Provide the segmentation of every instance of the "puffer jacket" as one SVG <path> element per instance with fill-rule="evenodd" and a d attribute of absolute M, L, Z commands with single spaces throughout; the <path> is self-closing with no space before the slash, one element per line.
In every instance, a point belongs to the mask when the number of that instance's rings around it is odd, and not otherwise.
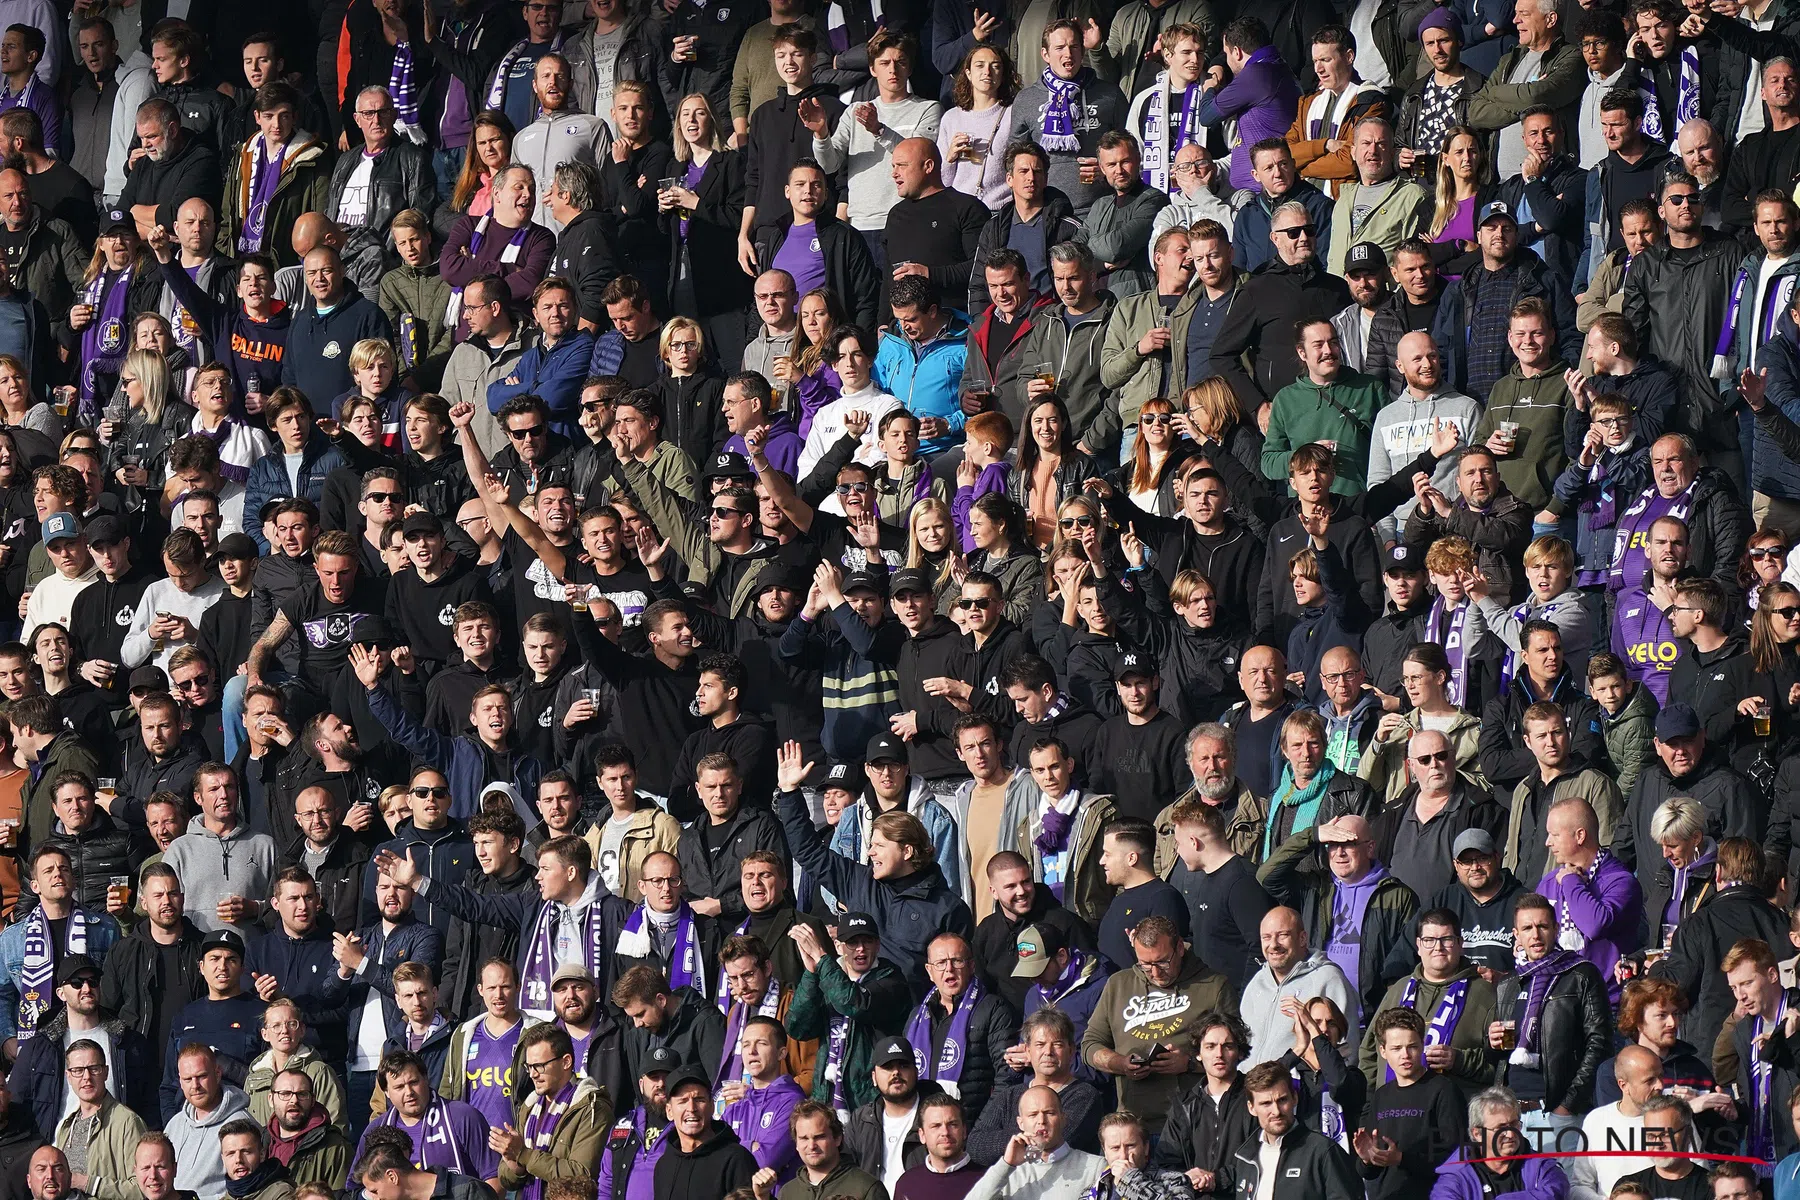
<path fill-rule="evenodd" d="M 1634 684 L 1631 696 L 1617 714 L 1609 714 L 1601 710 L 1607 754 L 1617 774 L 1618 785 L 1622 792 L 1630 793 L 1644 765 L 1653 758 L 1654 722 L 1659 709 L 1655 696 L 1648 687 Z"/>
<path fill-rule="evenodd" d="M 1068 839 L 1070 859 L 1065 875 L 1064 906 L 1090 924 L 1097 927 L 1118 889 L 1107 881 L 1100 860 L 1103 829 L 1119 815 L 1114 796 L 1083 794 Z M 998 828 L 996 849 L 1024 854 L 1033 866 L 1033 877 L 1041 883 L 1044 878 L 1042 853 L 1035 843 L 1034 822 L 1042 793 L 1028 773 L 1016 773 L 1007 785 Z"/>
<path fill-rule="evenodd" d="M 378 287 L 377 304 L 388 317 L 397 336 L 402 330 L 408 317 L 419 325 L 416 335 L 416 358 L 412 370 L 421 387 L 432 392 L 440 386 L 452 343 L 453 328 L 445 319 L 453 290 L 442 278 L 434 258 L 420 268 L 402 264 L 383 274 Z"/>
<path fill-rule="evenodd" d="M 40 845 L 62 849 L 70 858 L 74 888 L 73 902 L 79 907 L 97 910 L 105 910 L 109 884 L 112 876 L 135 876 L 134 864 L 147 852 L 133 837 L 130 831 L 103 810 L 96 809 L 91 824 L 78 834 L 69 834 L 59 819 Z M 24 879 L 21 903 L 31 896 L 31 882 Z"/>
<path fill-rule="evenodd" d="M 894 325 L 882 331 L 873 369 L 874 381 L 919 418 L 936 417 L 948 423 L 949 433 L 937 439 L 921 439 L 921 452 L 927 455 L 960 443 L 966 417 L 959 402 L 959 389 L 965 366 L 969 321 L 967 315 L 952 309 L 945 324 L 934 338 L 921 346 L 915 344 Z"/>
<path fill-rule="evenodd" d="M 1362 372 L 1383 381 L 1397 397 L 1407 385 L 1397 362 L 1397 346 L 1406 332 L 1402 315 L 1408 297 L 1403 291 L 1397 290 L 1374 309 L 1364 351 Z M 1466 384 L 1466 330 L 1463 318 L 1463 293 L 1459 287 L 1446 282 L 1441 284 L 1437 306 L 1429 331 L 1441 357 L 1444 385 L 1459 392 Z"/>
<path fill-rule="evenodd" d="M 1378 882 L 1367 905 L 1360 934 L 1357 989 L 1364 1013 L 1376 1012 L 1385 989 L 1405 972 L 1393 969 L 1409 955 L 1394 955 L 1395 947 L 1406 947 L 1411 938 L 1411 921 L 1419 910 L 1419 898 L 1402 882 L 1390 873 Z M 1258 871 L 1258 879 L 1273 900 L 1299 911 L 1311 946 L 1324 948 L 1330 940 L 1336 878 L 1320 865 L 1316 825 L 1283 841 Z"/>
<path fill-rule="evenodd" d="M 1593 1108 L 1593 1089 L 1598 1066 L 1612 1051 L 1612 1018 L 1606 985 L 1595 966 L 1584 961 L 1557 977 L 1545 998 L 1540 1019 L 1540 1047 L 1546 1108 L 1564 1107 L 1581 1114 Z M 1511 976 L 1498 987 L 1495 1020 L 1506 1021 L 1522 1018 L 1528 984 Z"/>

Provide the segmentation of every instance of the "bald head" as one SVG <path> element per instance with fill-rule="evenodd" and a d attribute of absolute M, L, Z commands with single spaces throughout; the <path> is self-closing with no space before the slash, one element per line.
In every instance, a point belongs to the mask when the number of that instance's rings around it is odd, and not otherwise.
<path fill-rule="evenodd" d="M 1356 815 L 1345 815 L 1318 827 L 1316 838 L 1323 845 L 1331 871 L 1337 879 L 1347 882 L 1356 882 L 1365 876 L 1373 864 L 1374 849 L 1371 824 L 1364 818 Z"/>
<path fill-rule="evenodd" d="M 303 259 L 315 248 L 322 245 L 341 245 L 341 236 L 334 221 L 320 212 L 306 212 L 295 222 L 291 235 L 292 250 Z"/>
<path fill-rule="evenodd" d="M 1017 1106 L 1017 1122 L 1019 1130 L 1035 1145 L 1046 1151 L 1053 1151 L 1061 1145 L 1064 1139 L 1064 1117 L 1058 1093 L 1050 1087 L 1039 1085 L 1030 1087 L 1020 1096 Z"/>
<path fill-rule="evenodd" d="M 1260 945 L 1264 959 L 1278 980 L 1284 979 L 1296 965 L 1308 956 L 1307 938 L 1298 911 L 1287 907 L 1274 907 L 1266 913 L 1259 927 Z"/>
<path fill-rule="evenodd" d="M 1662 1061 L 1656 1053 L 1640 1045 L 1634 1044 L 1620 1050 L 1615 1059 L 1615 1077 L 1622 1094 L 1621 1109 L 1640 1110 L 1647 1100 L 1662 1091 Z M 1636 1115 L 1628 1110 L 1626 1115 Z"/>
<path fill-rule="evenodd" d="M 1444 383 L 1444 376 L 1441 354 L 1431 334 L 1425 331 L 1414 331 L 1403 336 L 1396 347 L 1395 362 L 1410 389 L 1421 396 L 1431 393 Z"/>
<path fill-rule="evenodd" d="M 924 138 L 906 138 L 894 150 L 891 162 L 891 173 L 900 197 L 907 200 L 917 200 L 941 190 L 941 161 L 937 147 L 932 140 Z"/>
<path fill-rule="evenodd" d="M 304 256 L 303 269 L 306 284 L 317 305 L 322 309 L 335 307 L 343 298 L 344 274 L 340 257 L 336 249 L 328 245 L 318 245 Z"/>

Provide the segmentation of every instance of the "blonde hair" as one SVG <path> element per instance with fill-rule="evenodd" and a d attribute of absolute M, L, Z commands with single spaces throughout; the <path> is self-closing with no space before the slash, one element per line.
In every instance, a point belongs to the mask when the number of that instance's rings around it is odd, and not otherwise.
<path fill-rule="evenodd" d="M 150 424 L 161 423 L 164 409 L 173 390 L 172 376 L 165 359 L 159 352 L 145 350 L 132 350 L 126 356 L 121 368 L 121 374 L 129 373 L 136 376 L 141 386 L 143 399 L 142 411 Z"/>
<path fill-rule="evenodd" d="M 1575 563 L 1574 553 L 1570 544 L 1558 536 L 1547 534 L 1535 538 L 1525 549 L 1522 559 L 1523 566 L 1530 568 L 1545 563 L 1561 567 L 1566 570 L 1573 570 Z"/>
<path fill-rule="evenodd" d="M 699 324 L 691 318 L 676 315 L 663 325 L 659 336 L 658 347 L 659 356 L 666 364 L 670 351 L 670 342 L 677 331 L 692 331 L 698 343 L 697 354 L 704 356 L 706 349 L 705 335 Z"/>
<path fill-rule="evenodd" d="M 698 102 L 706 113 L 712 127 L 712 142 L 704 148 L 711 152 L 724 151 L 727 146 L 720 129 L 720 124 L 707 96 L 697 92 L 684 96 L 672 113 L 672 134 L 675 161 L 686 163 L 694 158 L 694 146 L 686 140 L 681 128 L 681 112 L 692 102 Z"/>
<path fill-rule="evenodd" d="M 920 547 L 917 532 L 920 521 L 927 515 L 939 516 L 947 531 L 949 553 L 946 553 L 933 581 L 934 589 L 941 587 L 950 579 L 960 538 L 950 506 L 938 497 L 927 496 L 912 506 L 907 518 L 907 548 L 906 567 L 919 568 L 925 565 L 925 551 Z"/>
<path fill-rule="evenodd" d="M 1190 568 L 1179 571 L 1169 586 L 1170 601 L 1175 605 L 1185 605 L 1192 601 L 1202 587 L 1214 592 L 1216 597 L 1216 590 L 1208 579 L 1198 571 Z"/>
<path fill-rule="evenodd" d="M 1221 376 L 1213 375 L 1185 389 L 1181 396 L 1182 407 L 1186 412 L 1203 414 L 1209 419 L 1208 424 L 1214 425 L 1222 432 L 1243 423 L 1242 409 L 1232 388 Z"/>
<path fill-rule="evenodd" d="M 385 358 L 391 366 L 398 364 L 392 345 L 385 340 L 373 338 L 364 338 L 355 343 L 350 354 L 348 364 L 349 370 L 353 373 L 367 369 L 380 360 Z"/>

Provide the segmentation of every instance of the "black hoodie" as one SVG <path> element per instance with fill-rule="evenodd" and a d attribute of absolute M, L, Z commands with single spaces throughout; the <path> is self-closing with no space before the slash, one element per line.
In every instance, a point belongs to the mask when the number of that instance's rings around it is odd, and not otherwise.
<path fill-rule="evenodd" d="M 751 113 L 744 155 L 744 203 L 755 210 L 758 224 L 771 224 L 792 212 L 784 191 L 789 172 L 798 159 L 812 157 L 813 134 L 799 121 L 798 106 L 807 99 L 818 99 L 831 128 L 835 129 L 844 108 L 837 89 L 828 84 L 816 83 L 797 94 L 790 94 L 785 86 Z"/>
<path fill-rule="evenodd" d="M 16 1102 L 7 1107 L 4 1124 L 0 1126 L 0 1200 L 29 1200 L 31 1194 L 27 1180 L 29 1161 L 34 1151 L 47 1143 L 35 1125 L 29 1107 Z"/>
<path fill-rule="evenodd" d="M 659 1197 L 722 1197 L 741 1187 L 747 1187 L 758 1170 L 757 1161 L 742 1144 L 729 1126 L 714 1118 L 707 1138 L 691 1152 L 684 1149 L 678 1134 L 671 1130 L 667 1135 L 672 1140 L 656 1164 L 654 1174 L 654 1194 Z"/>
<path fill-rule="evenodd" d="M 1700 719 L 1707 746 L 1726 749 L 1735 763 L 1763 743 L 1753 737 L 1750 719 L 1739 716 L 1737 705 L 1744 697 L 1761 696 L 1775 709 L 1780 709 L 1785 696 L 1777 698 L 1771 677 L 1756 671 L 1745 634 L 1734 632 L 1714 651 L 1703 652 L 1685 639 L 1670 676 L 1669 696 L 1679 698 L 1692 707 Z"/>
<path fill-rule="evenodd" d="M 508 684 L 512 691 L 515 737 L 519 750 L 536 758 L 543 763 L 555 763 L 555 725 L 561 719 L 556 710 L 557 691 L 563 679 L 578 662 L 578 655 L 566 653 L 544 682 L 537 682 L 529 669 Z"/>
<path fill-rule="evenodd" d="M 704 816 L 695 788 L 696 776 L 695 765 L 710 754 L 725 753 L 737 763 L 742 783 L 741 801 L 767 809 L 774 796 L 776 740 L 774 730 L 761 718 L 741 712 L 736 719 L 724 726 L 714 726 L 709 719 L 686 737 L 682 744 L 671 776 L 668 811 L 684 824 Z"/>
<path fill-rule="evenodd" d="M 909 744 L 909 770 L 923 778 L 934 780 L 967 774 L 960 760 L 956 757 L 952 729 L 962 714 L 945 697 L 928 694 L 924 681 L 941 676 L 959 680 L 971 678 L 971 665 L 965 644 L 955 624 L 939 613 L 919 632 L 909 637 L 900 647 L 897 665 L 901 712 L 912 711 L 918 729 Z"/>

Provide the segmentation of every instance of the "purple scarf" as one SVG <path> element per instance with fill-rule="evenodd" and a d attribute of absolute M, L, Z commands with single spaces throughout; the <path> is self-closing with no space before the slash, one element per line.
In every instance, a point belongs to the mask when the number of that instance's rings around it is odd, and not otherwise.
<path fill-rule="evenodd" d="M 1749 1154 L 1764 1161 L 1756 1166 L 1760 1176 L 1771 1172 L 1774 1159 L 1774 1106 L 1772 1094 L 1773 1064 L 1763 1060 L 1761 1053 L 1755 1053 L 1752 1065 L 1752 1106 Z M 1772 1032 L 1779 1027 L 1787 1012 L 1787 999 L 1784 991 L 1775 1018 L 1767 1023 L 1760 1015 L 1754 1022 L 1752 1046 L 1756 1045 L 1755 1039 Z"/>
<path fill-rule="evenodd" d="M 1528 984 L 1525 1013 L 1518 1021 L 1516 1053 L 1521 1052 L 1536 1057 L 1539 1052 L 1538 1046 L 1543 1005 L 1553 985 L 1560 976 L 1585 961 L 1580 955 L 1570 950 L 1557 948 L 1542 958 L 1519 966 L 1518 976 Z"/>
<path fill-rule="evenodd" d="M 541 908 L 528 938 L 529 947 L 521 974 L 521 1008 L 536 1013 L 552 1013 L 550 981 L 558 965 L 555 960 L 555 921 L 566 907 L 547 901 Z M 602 978 L 608 950 L 604 944 L 600 906 L 596 901 L 586 909 L 582 942 L 585 948 L 584 964 L 596 978 Z"/>
<path fill-rule="evenodd" d="M 397 123 L 406 126 L 409 130 L 417 128 L 419 115 L 418 106 L 419 100 L 416 88 L 413 55 L 409 42 L 403 41 L 395 44 L 388 88 L 395 106 Z"/>
<path fill-rule="evenodd" d="M 668 975 L 671 990 L 691 986 L 703 992 L 705 979 L 692 909 L 684 901 L 678 911 Z M 641 903 L 627 919 L 622 929 L 617 950 L 627 957 L 649 957 L 630 953 L 624 940 L 629 936 L 642 937 L 648 943 L 652 937 L 645 927 L 648 922 L 647 905 Z"/>
<path fill-rule="evenodd" d="M 450 1123 L 447 1105 L 442 1098 L 434 1096 L 419 1127 L 423 1136 L 415 1136 L 413 1165 L 422 1171 L 443 1167 L 460 1174 L 471 1174 L 471 1166 L 465 1158 L 458 1138 Z M 399 1128 L 410 1133 L 396 1108 L 391 1107 L 374 1123 Z"/>
<path fill-rule="evenodd" d="M 1460 1021 L 1465 1007 L 1470 980 L 1462 979 L 1451 984 L 1441 997 L 1429 1019 L 1424 1044 L 1428 1048 L 1447 1044 Z M 1399 1003 L 1401 1008 L 1416 1009 L 1420 983 L 1417 975 L 1407 977 Z M 1396 1076 L 1390 1067 L 1384 1067 L 1384 1082 L 1393 1080 Z"/>
<path fill-rule="evenodd" d="M 721 980 L 720 993 L 722 1004 L 729 1006 L 722 1059 L 715 1080 L 715 1089 L 722 1084 L 743 1074 L 742 1060 L 739 1043 L 743 1027 L 750 1014 L 748 1004 L 731 1000 L 725 986 Z M 756 1007 L 755 1015 L 779 1020 L 782 991 L 780 981 L 771 977 L 763 999 Z"/>
<path fill-rule="evenodd" d="M 536 1150 L 548 1150 L 552 1143 L 557 1125 L 568 1109 L 577 1091 L 577 1082 L 572 1078 L 553 1100 L 546 1101 L 544 1096 L 535 1092 L 527 1102 L 527 1114 L 522 1132 L 526 1148 Z M 541 1179 L 534 1178 L 521 1191 L 522 1200 L 542 1200 L 545 1185 Z"/>
<path fill-rule="evenodd" d="M 973 1011 L 986 993 L 978 976 L 957 1001 L 935 1062 L 927 1059 L 927 1050 L 932 1038 L 932 1003 L 939 993 L 935 987 L 915 1010 L 906 1028 L 906 1036 L 913 1046 L 920 1078 L 937 1080 L 951 1096 L 959 1096 L 958 1080 L 969 1059 L 968 1044 L 969 1026 Z"/>
<path fill-rule="evenodd" d="M 513 235 L 507 247 L 503 252 L 499 261 L 505 263 L 516 261 L 533 224 L 528 220 Z M 485 235 L 493 218 L 491 212 L 480 218 L 471 234 L 467 253 L 472 260 L 477 256 L 485 240 Z M 460 322 L 463 288 L 453 288 L 446 316 L 446 324 L 454 325 Z"/>
<path fill-rule="evenodd" d="M 1042 982 L 1035 983 L 1028 992 L 1028 1001 L 1034 996 L 1039 1002 L 1038 1007 L 1055 1006 L 1071 992 L 1086 982 L 1082 974 L 1092 959 L 1089 953 L 1072 947 L 1069 952 L 1069 961 L 1061 973 L 1047 986 Z"/>
<path fill-rule="evenodd" d="M 1644 544 L 1653 523 L 1666 515 L 1687 522 L 1691 509 L 1693 492 L 1696 482 L 1674 497 L 1663 497 L 1658 488 L 1653 485 L 1645 489 L 1631 505 L 1621 514 L 1615 527 L 1613 565 L 1608 577 L 1608 588 L 1616 592 L 1640 584 L 1647 566 Z"/>
<path fill-rule="evenodd" d="M 1040 144 L 1051 153 L 1073 153 L 1081 147 L 1076 133 L 1078 96 L 1095 78 L 1093 70 L 1084 67 L 1073 80 L 1064 80 L 1046 67 L 1039 78 L 1048 93 L 1046 103 L 1040 114 Z"/>
<path fill-rule="evenodd" d="M 250 253 L 263 249 L 266 233 L 267 209 L 275 194 L 282 170 L 285 152 L 270 156 L 263 136 L 259 133 L 255 140 L 255 150 L 249 200 L 238 242 L 239 253 Z"/>
<path fill-rule="evenodd" d="M 1444 599 L 1440 596 L 1434 600 L 1430 611 L 1424 640 L 1440 643 L 1443 647 L 1451 669 L 1447 697 L 1452 704 L 1460 707 L 1464 702 L 1467 686 L 1465 625 L 1471 606 L 1466 600 L 1455 612 L 1447 614 Z"/>
<path fill-rule="evenodd" d="M 135 276 L 135 263 L 118 272 L 103 268 L 87 286 L 81 302 L 99 311 L 82 334 L 79 386 L 83 420 L 88 421 L 94 406 L 96 378 L 99 371 L 117 372 L 128 350 L 125 326 L 129 293 Z"/>
<path fill-rule="evenodd" d="M 724 963 L 721 961 L 717 981 L 715 997 L 720 1011 L 729 1015 L 735 1003 L 730 993 L 726 977 Z M 743 936 L 748 933 L 751 918 L 747 917 L 729 936 Z M 731 1043 L 728 1037 L 728 1048 Z"/>
<path fill-rule="evenodd" d="M 845 1076 L 845 1061 L 851 1027 L 851 1018 L 841 1015 L 835 1015 L 831 1018 L 827 1037 L 823 1063 L 821 1068 L 830 1087 L 831 1105 L 841 1113 L 847 1112 L 849 1107 Z"/>

